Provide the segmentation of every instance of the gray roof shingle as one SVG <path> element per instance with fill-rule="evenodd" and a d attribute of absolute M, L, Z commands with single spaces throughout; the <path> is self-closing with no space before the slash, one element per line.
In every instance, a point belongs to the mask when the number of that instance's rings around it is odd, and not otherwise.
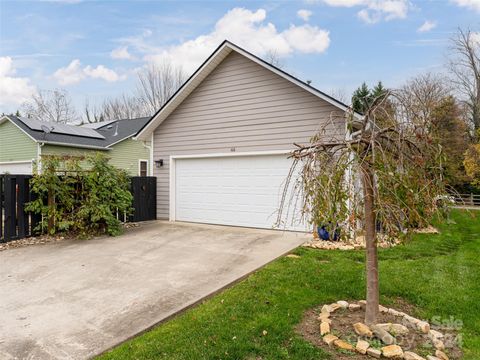
<path fill-rule="evenodd" d="M 137 118 L 133 119 L 125 119 L 107 122 L 95 129 L 90 126 L 85 127 L 72 125 L 63 125 L 59 126 L 55 129 L 56 123 L 42 122 L 32 119 L 14 116 L 8 116 L 8 118 L 27 134 L 37 142 L 56 144 L 74 147 L 84 147 L 108 150 L 109 146 L 132 137 L 149 121 L 150 117 Z M 39 123 L 54 128 L 48 134 L 40 129 Z"/>

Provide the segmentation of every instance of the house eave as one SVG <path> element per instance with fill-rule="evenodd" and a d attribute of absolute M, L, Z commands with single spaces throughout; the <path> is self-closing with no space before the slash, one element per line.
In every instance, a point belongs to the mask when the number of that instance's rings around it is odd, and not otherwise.
<path fill-rule="evenodd" d="M 66 143 L 51 141 L 44 141 L 38 140 L 37 142 L 48 145 L 62 146 L 74 148 L 80 148 L 98 150 L 106 151 L 111 150 L 110 148 L 98 146 L 83 145 L 79 144 Z"/>

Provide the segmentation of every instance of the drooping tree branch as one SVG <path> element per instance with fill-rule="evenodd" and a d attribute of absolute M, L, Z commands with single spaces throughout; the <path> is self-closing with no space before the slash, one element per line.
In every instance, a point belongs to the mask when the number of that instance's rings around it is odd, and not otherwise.
<path fill-rule="evenodd" d="M 281 206 L 291 206 L 291 198 L 287 199 L 289 183 L 295 183 L 296 188 L 301 190 L 298 196 L 301 200 L 301 213 L 303 218 L 318 226 L 329 224 L 335 228 L 354 224 L 356 219 L 361 220 L 366 243 L 367 298 L 366 323 L 375 323 L 378 315 L 378 264 L 376 244 L 378 236 L 395 237 L 402 236 L 405 230 L 413 227 L 425 225 L 436 212 L 435 198 L 445 192 L 441 176 L 441 167 L 437 164 L 439 148 L 427 131 L 418 131 L 418 127 L 402 113 L 392 111 L 391 103 L 401 104 L 402 98 L 395 92 L 388 91 L 372 100 L 361 118 L 351 113 L 346 114 L 346 120 L 351 130 L 343 139 L 327 137 L 328 127 L 333 120 L 333 116 L 324 123 L 308 144 L 296 144 L 290 156 L 294 161 L 286 183 Z M 353 192 L 351 188 L 352 179 L 346 178 L 351 174 L 360 180 Z M 342 231 L 344 235 L 350 232 Z M 279 218 L 283 215 L 280 210 Z M 377 228 L 381 234 L 377 234 Z"/>

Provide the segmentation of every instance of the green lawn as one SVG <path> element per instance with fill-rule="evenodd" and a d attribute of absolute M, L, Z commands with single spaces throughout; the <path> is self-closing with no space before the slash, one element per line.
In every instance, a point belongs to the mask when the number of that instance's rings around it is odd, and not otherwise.
<path fill-rule="evenodd" d="M 294 252 L 302 258 L 282 258 L 267 266 L 240 283 L 170 321 L 120 346 L 100 358 L 107 359 L 322 359 L 330 357 L 321 350 L 314 347 L 294 333 L 294 327 L 300 321 L 305 310 L 320 304 L 343 299 L 363 299 L 365 291 L 364 260 L 364 251 L 323 251 L 300 248 Z M 415 315 L 430 320 L 433 316 L 452 317 L 462 321 L 465 359 L 480 359 L 480 213 L 455 211 L 451 216 L 451 224 L 440 224 L 440 235 L 427 235 L 419 234 L 407 244 L 391 249 L 380 250 L 380 280 L 382 303 L 389 304 L 398 296 L 417 306 L 418 311 Z"/>

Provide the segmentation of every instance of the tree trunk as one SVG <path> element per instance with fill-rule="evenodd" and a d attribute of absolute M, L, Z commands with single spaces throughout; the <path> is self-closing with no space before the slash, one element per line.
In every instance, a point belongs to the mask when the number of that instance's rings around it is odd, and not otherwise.
<path fill-rule="evenodd" d="M 367 163 L 362 166 L 362 176 L 364 199 L 364 207 L 366 254 L 366 270 L 367 284 L 365 324 L 376 324 L 379 311 L 379 293 L 378 270 L 377 244 L 376 237 L 376 219 L 374 199 L 374 177 L 370 167 Z"/>

